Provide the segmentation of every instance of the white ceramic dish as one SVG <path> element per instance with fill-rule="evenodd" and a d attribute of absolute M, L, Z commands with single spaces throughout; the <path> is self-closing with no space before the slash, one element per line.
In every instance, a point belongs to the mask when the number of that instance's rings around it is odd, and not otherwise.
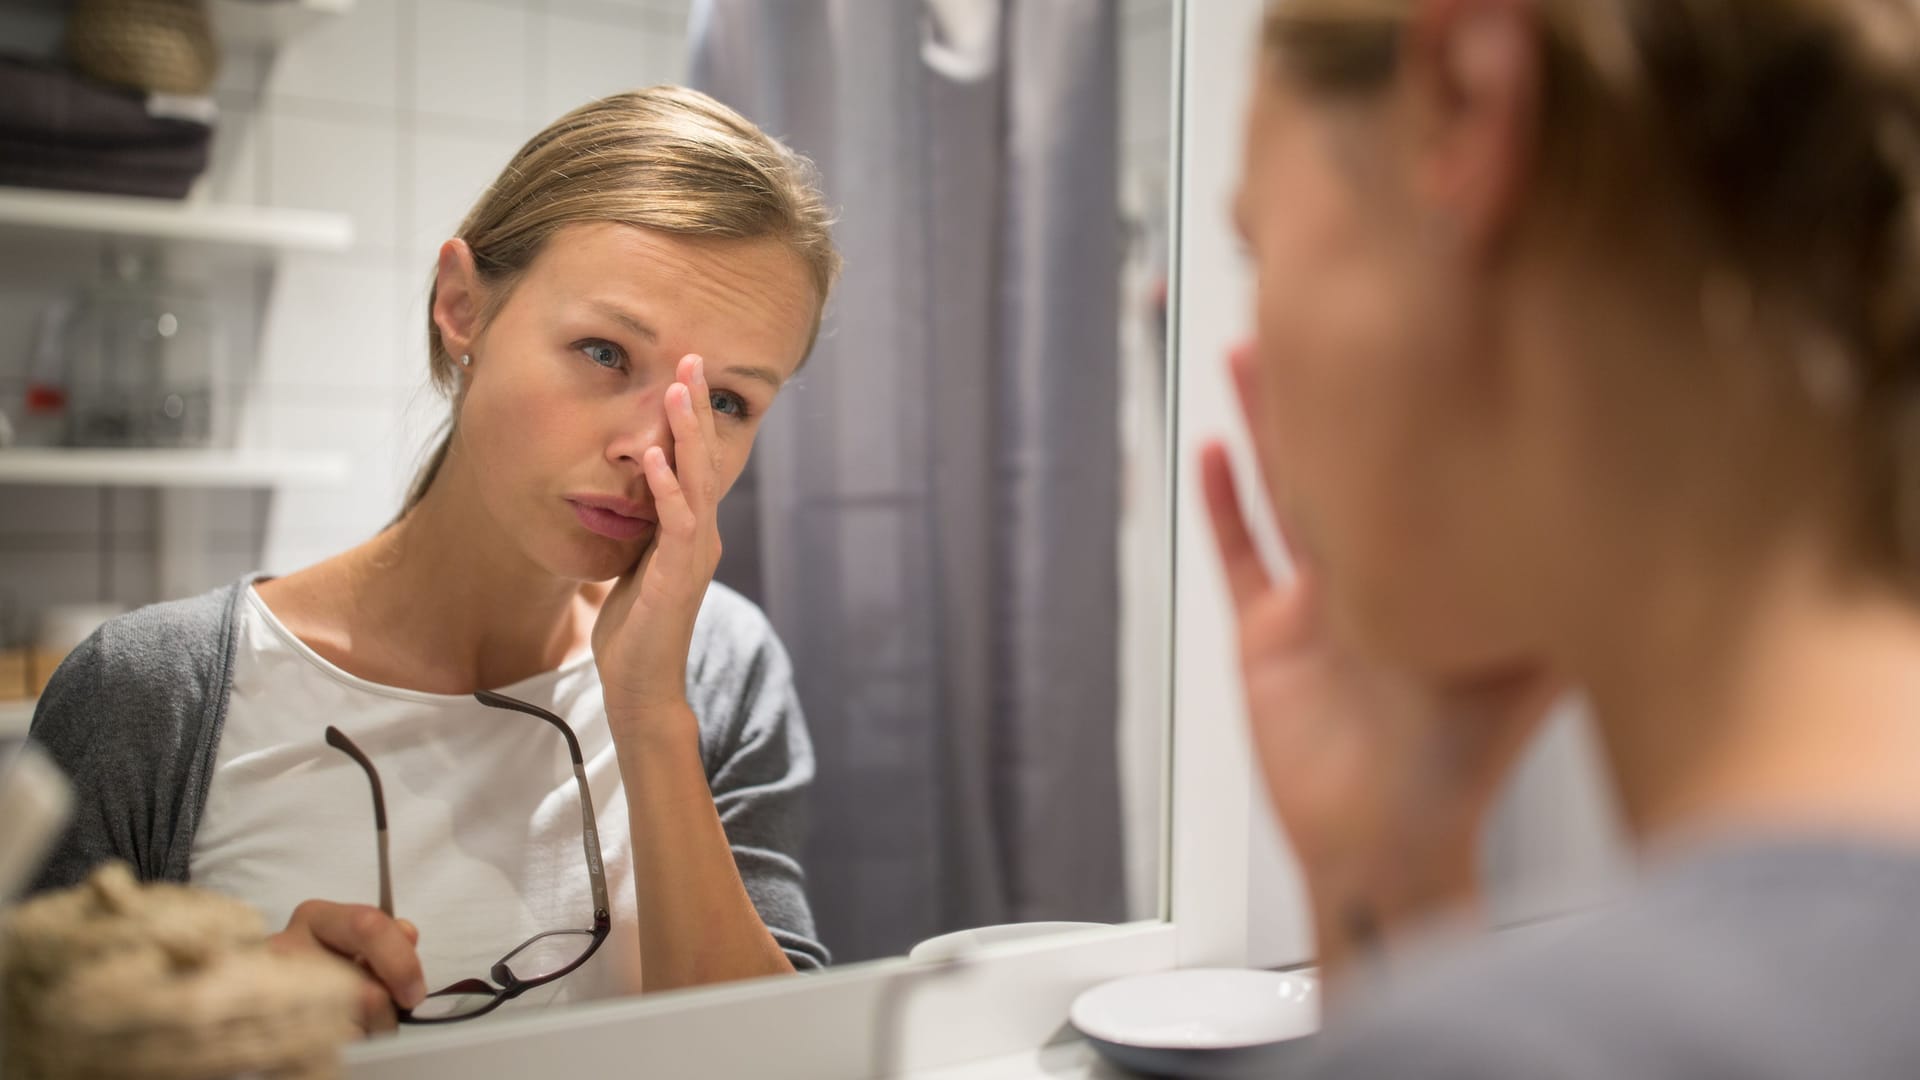
<path fill-rule="evenodd" d="M 1272 1077 L 1319 1026 L 1320 997 L 1317 980 L 1309 975 L 1241 969 L 1187 969 L 1135 976 L 1106 983 L 1080 994 L 1069 1013 L 1074 1026 L 1107 1058 L 1126 1069 L 1147 1074 L 1202 1078 Z"/>
<path fill-rule="evenodd" d="M 952 932 L 919 942 L 909 953 L 909 960 L 916 963 L 932 963 L 958 960 L 982 948 L 1061 933 L 1100 927 L 1110 924 L 1087 922 L 1056 922 L 1002 924 Z"/>

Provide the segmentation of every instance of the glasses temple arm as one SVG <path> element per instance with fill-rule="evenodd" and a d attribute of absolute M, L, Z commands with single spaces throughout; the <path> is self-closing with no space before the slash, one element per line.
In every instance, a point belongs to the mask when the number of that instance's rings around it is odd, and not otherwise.
<path fill-rule="evenodd" d="M 344 752 L 361 766 L 368 778 L 372 794 L 376 831 L 380 910 L 390 917 L 394 914 L 391 889 L 387 824 L 382 785 L 377 771 L 369 758 L 338 728 L 330 725 L 326 728 L 325 737 L 328 744 Z"/>
<path fill-rule="evenodd" d="M 597 916 L 610 910 L 596 819 L 592 805 L 590 789 L 585 775 L 583 754 L 577 738 L 569 725 L 556 714 L 523 701 L 489 691 L 476 691 L 474 697 L 484 705 L 520 712 L 543 720 L 558 729 L 565 738 L 580 796 L 583 821 L 583 844 Z"/>

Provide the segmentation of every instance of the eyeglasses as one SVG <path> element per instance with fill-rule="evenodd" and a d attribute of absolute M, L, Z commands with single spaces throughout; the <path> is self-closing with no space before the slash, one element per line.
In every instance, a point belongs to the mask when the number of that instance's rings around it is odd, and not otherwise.
<path fill-rule="evenodd" d="M 610 910 L 595 817 L 585 773 L 583 756 L 575 733 L 560 717 L 537 706 L 488 691 L 473 694 L 484 705 L 539 717 L 557 728 L 565 737 L 581 799 L 585 854 L 595 910 L 592 929 L 555 930 L 536 935 L 503 956 L 489 971 L 490 979 L 466 978 L 429 994 L 415 1009 L 398 1011 L 399 1022 L 417 1024 L 446 1023 L 479 1017 L 534 988 L 554 982 L 582 966 L 595 952 L 610 933 Z M 372 791 L 377 839 L 380 909 L 393 916 L 386 816 L 381 780 L 371 760 L 339 729 L 330 725 L 324 733 L 327 743 L 351 756 L 366 772 Z"/>

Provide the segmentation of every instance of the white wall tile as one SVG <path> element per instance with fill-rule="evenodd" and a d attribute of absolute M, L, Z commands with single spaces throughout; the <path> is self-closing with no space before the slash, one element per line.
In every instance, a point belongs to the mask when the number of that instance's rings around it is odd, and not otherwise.
<path fill-rule="evenodd" d="M 113 602 L 129 608 L 136 608 L 164 599 L 158 592 L 158 568 L 155 554 L 150 545 L 121 544 L 108 554 L 103 569 L 102 592 Z"/>
<path fill-rule="evenodd" d="M 274 55 L 265 83 L 265 93 L 270 97 L 392 109 L 398 104 L 401 67 L 398 6 L 393 0 L 363 0 L 342 17 L 326 20 L 288 43 Z"/>
<path fill-rule="evenodd" d="M 684 79 L 683 38 L 641 23 L 580 18 L 555 14 L 546 16 L 545 53 L 540 98 L 543 124 L 589 101 L 612 93 Z"/>
<path fill-rule="evenodd" d="M 273 206 L 340 211 L 353 216 L 356 249 L 391 250 L 397 237 L 398 168 L 397 133 L 391 124 L 320 118 L 276 108 L 270 112 L 271 131 L 268 140 L 266 188 L 268 203 Z"/>
<path fill-rule="evenodd" d="M 292 544 L 343 549 L 377 532 L 396 513 L 412 463 L 403 422 L 404 394 L 389 391 L 367 394 L 360 404 L 336 407 L 313 406 L 296 397 L 271 398 L 259 403 L 259 424 L 249 433 L 258 444 L 280 449 L 321 450 L 345 453 L 351 461 L 350 477 L 345 485 L 330 487 L 288 487 L 275 492 L 265 515 L 265 550 L 270 554 Z"/>
<path fill-rule="evenodd" d="M 528 14 L 522 9 L 467 0 L 418 0 L 414 9 L 416 54 L 410 65 L 413 107 L 417 112 L 499 123 L 517 131 L 523 124 L 528 95 Z"/>
<path fill-rule="evenodd" d="M 261 331 L 261 353 L 252 384 L 272 390 L 347 390 L 393 386 L 408 377 L 396 352 L 400 282 L 389 260 L 357 256 L 299 255 L 284 258 L 274 275 Z"/>
<path fill-rule="evenodd" d="M 237 106 L 251 110 L 265 87 L 265 82 L 274 60 L 273 54 L 264 50 L 242 49 L 223 49 L 220 58 L 220 66 L 212 93 L 221 107 Z"/>
<path fill-rule="evenodd" d="M 31 623 L 29 614 L 52 604 L 97 602 L 101 600 L 100 556 L 96 542 L 90 537 L 55 550 L 9 550 L 3 556 L 5 569 L 4 580 L 0 582 L 0 607 Z"/>
<path fill-rule="evenodd" d="M 263 203 L 265 194 L 262 185 L 261 159 L 264 155 L 265 132 L 258 113 L 252 109 L 223 104 L 213 130 L 208 172 L 198 181 L 206 197 L 216 202 L 252 205 Z"/>
<path fill-rule="evenodd" d="M 88 488 L 0 485 L 0 551 L 13 538 L 28 536 L 38 537 L 68 535 L 87 536 L 97 533 L 101 526 L 99 492 Z M 0 554 L 0 565 L 4 565 L 6 556 Z"/>
<path fill-rule="evenodd" d="M 408 144 L 410 185 L 408 205 L 409 239 L 402 249 L 419 276 L 427 272 L 441 243 L 454 235 L 461 221 L 517 151 L 523 140 L 516 137 L 483 137 L 421 131 Z"/>

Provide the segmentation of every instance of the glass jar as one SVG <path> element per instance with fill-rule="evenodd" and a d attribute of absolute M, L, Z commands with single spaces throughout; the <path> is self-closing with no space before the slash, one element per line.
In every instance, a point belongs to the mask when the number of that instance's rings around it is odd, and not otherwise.
<path fill-rule="evenodd" d="M 67 443 L 77 446 L 134 447 L 203 447 L 213 442 L 216 392 L 221 374 L 220 342 L 210 301 L 198 285 L 164 276 L 152 255 L 125 249 L 107 251 L 102 279 L 79 294 L 64 330 L 67 391 Z"/>

